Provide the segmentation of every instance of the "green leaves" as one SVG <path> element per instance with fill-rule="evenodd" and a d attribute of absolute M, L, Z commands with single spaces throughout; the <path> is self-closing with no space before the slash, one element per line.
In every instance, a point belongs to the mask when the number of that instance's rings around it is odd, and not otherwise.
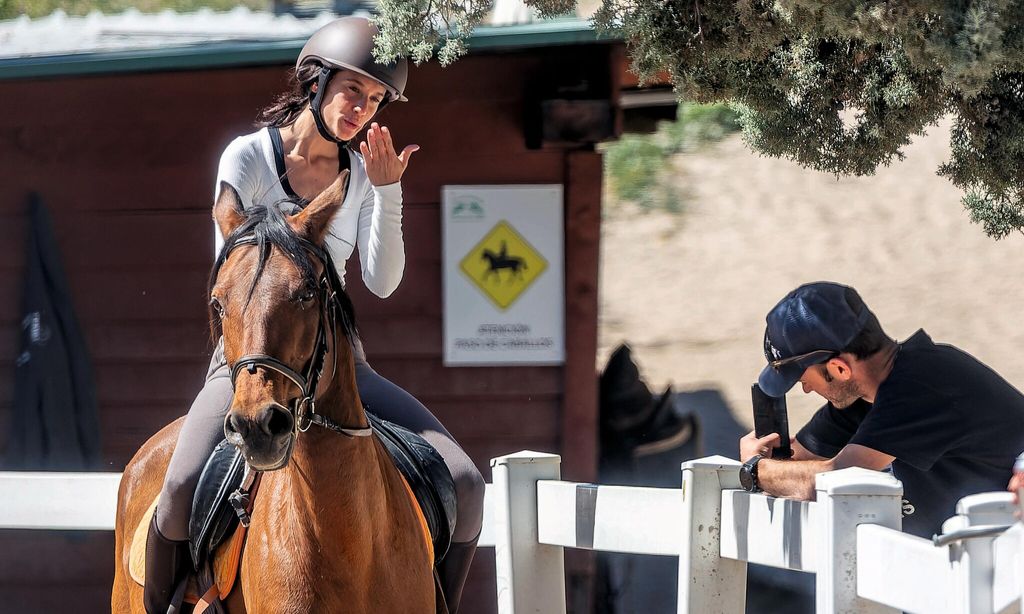
<path fill-rule="evenodd" d="M 644 79 L 667 70 L 680 100 L 703 103 L 728 102 L 737 108 L 746 143 L 762 154 L 792 159 L 807 167 L 838 174 L 866 175 L 902 157 L 902 148 L 942 116 L 955 113 L 951 160 L 938 170 L 966 193 L 963 203 L 989 235 L 997 238 L 1024 227 L 1024 89 L 1024 0 L 653 0 L 604 0 L 593 19 L 598 28 L 626 39 L 635 72 Z M 391 53 L 414 51 L 419 62 L 429 57 L 427 48 L 442 45 L 437 57 L 446 65 L 465 52 L 463 41 L 489 8 L 488 0 L 384 0 L 381 5 L 382 20 L 393 20 L 394 30 L 385 29 L 381 45 Z M 527 0 L 543 14 L 563 13 L 571 6 L 571 0 Z M 406 21 L 394 21 L 391 13 L 407 15 Z"/>
<path fill-rule="evenodd" d="M 648 136 L 638 135 L 624 135 L 620 140 L 609 147 L 604 158 L 611 188 L 618 198 L 638 202 L 643 206 L 650 208 L 655 206 L 656 202 L 655 192 L 662 172 L 666 165 L 666 155 L 664 150 Z"/>
<path fill-rule="evenodd" d="M 664 209 L 674 212 L 682 211 L 684 196 L 676 187 L 678 181 L 677 172 L 671 165 L 672 155 L 693 151 L 708 143 L 718 141 L 739 128 L 736 112 L 723 105 L 705 105 L 686 104 L 680 105 L 675 122 L 660 122 L 656 133 L 648 135 L 626 135 L 606 148 L 604 158 L 609 187 L 618 199 L 632 201 L 647 209 Z"/>
<path fill-rule="evenodd" d="M 491 9 L 492 0 L 379 0 L 378 8 L 379 13 L 375 20 L 381 31 L 376 40 L 375 56 L 379 60 L 387 62 L 405 54 L 418 64 L 429 60 L 437 48 L 437 59 L 443 65 L 449 65 L 467 52 L 466 41 L 474 26 L 478 25 Z"/>
<path fill-rule="evenodd" d="M 994 76 L 978 95 L 958 102 L 956 106 L 957 115 L 951 134 L 952 156 L 950 161 L 940 167 L 939 174 L 947 177 L 959 188 L 968 192 L 962 201 L 973 222 L 982 224 L 986 233 L 995 238 L 1003 238 L 1013 231 L 1021 231 L 1024 226 L 1024 76 L 1020 72 Z"/>

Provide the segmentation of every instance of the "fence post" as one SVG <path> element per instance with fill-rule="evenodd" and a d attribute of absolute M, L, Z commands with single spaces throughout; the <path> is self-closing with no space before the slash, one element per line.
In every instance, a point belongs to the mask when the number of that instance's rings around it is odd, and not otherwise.
<path fill-rule="evenodd" d="M 1022 588 L 1022 593 L 1020 601 L 1020 611 L 1024 613 L 1024 530 L 1020 534 L 1020 547 L 1019 552 L 1023 554 L 1018 557 L 1017 571 L 1018 577 L 1018 586 Z M 1024 518 L 1024 497 L 1020 496 L 1022 492 L 1018 491 L 1018 502 L 1016 508 L 1017 523 L 1021 523 Z"/>
<path fill-rule="evenodd" d="M 821 525 L 819 565 L 816 575 L 816 614 L 834 614 L 855 612 L 861 614 L 898 614 L 900 611 L 857 596 L 857 524 L 874 524 L 900 530 L 902 522 L 902 484 L 890 474 L 854 467 L 816 475 L 817 504 L 821 513 Z"/>
<path fill-rule="evenodd" d="M 563 548 L 538 543 L 537 480 L 560 480 L 560 455 L 523 451 L 491 459 L 494 500 L 494 526 L 498 612 L 502 614 L 565 614 L 566 608 Z"/>
<path fill-rule="evenodd" d="M 994 611 L 994 598 L 993 583 L 995 563 L 993 547 L 997 534 L 986 537 L 970 538 L 951 544 L 950 549 L 959 549 L 960 575 L 963 588 L 963 611 L 973 614 L 988 614 Z M 955 516 L 947 520 L 942 526 L 943 534 L 974 526 L 1011 524 L 1014 520 L 1014 506 L 1012 502 L 1012 494 L 1008 492 L 992 492 L 972 495 L 963 498 L 957 503 Z"/>
<path fill-rule="evenodd" d="M 682 479 L 684 510 L 682 521 L 685 527 L 680 551 L 678 592 L 678 614 L 742 614 L 745 610 L 747 562 L 721 558 L 720 553 L 722 489 L 739 488 L 738 473 L 740 462 L 719 455 L 682 463 Z"/>

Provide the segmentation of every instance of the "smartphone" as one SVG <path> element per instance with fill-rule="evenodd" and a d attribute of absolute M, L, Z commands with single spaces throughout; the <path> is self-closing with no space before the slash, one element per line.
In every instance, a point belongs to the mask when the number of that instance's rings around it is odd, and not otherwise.
<path fill-rule="evenodd" d="M 763 392 L 756 382 L 751 386 L 755 434 L 759 438 L 775 433 L 779 433 L 780 439 L 779 446 L 773 448 L 771 457 L 778 459 L 789 459 L 793 453 L 790 444 L 787 409 L 785 397 L 772 397 Z"/>

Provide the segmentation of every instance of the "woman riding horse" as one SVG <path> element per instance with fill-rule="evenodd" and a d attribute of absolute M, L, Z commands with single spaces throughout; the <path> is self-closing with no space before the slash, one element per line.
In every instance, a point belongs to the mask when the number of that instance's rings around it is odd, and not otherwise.
<path fill-rule="evenodd" d="M 380 65 L 371 56 L 376 27 L 363 17 L 343 17 L 321 28 L 307 41 L 296 63 L 292 89 L 262 112 L 262 130 L 233 140 L 221 156 L 217 182 L 236 189 L 243 209 L 276 207 L 283 202 L 309 202 L 348 170 L 346 201 L 330 224 L 324 243 L 343 281 L 346 261 L 358 246 L 364 284 L 375 294 L 385 299 L 399 286 L 406 260 L 402 232 L 402 192 L 400 180 L 417 145 L 409 145 L 396 154 L 388 128 L 372 122 L 356 153 L 349 145 L 380 109 L 391 102 L 403 101 L 408 71 L 405 58 L 392 65 Z M 232 405 L 233 389 L 222 337 L 216 348 L 205 383 L 184 421 L 165 478 L 150 533 L 146 555 L 145 603 L 148 612 L 166 612 L 172 591 L 185 569 L 189 521 L 193 494 L 207 457 L 231 426 L 224 419 Z M 482 524 L 484 481 L 472 461 L 435 417 L 411 395 L 375 372 L 367 362 L 359 338 L 354 338 L 355 379 L 362 402 L 375 414 L 421 435 L 441 454 L 455 482 L 458 509 L 452 544 L 438 570 L 450 612 L 456 612 Z M 225 236 L 218 232 L 218 252 Z"/>

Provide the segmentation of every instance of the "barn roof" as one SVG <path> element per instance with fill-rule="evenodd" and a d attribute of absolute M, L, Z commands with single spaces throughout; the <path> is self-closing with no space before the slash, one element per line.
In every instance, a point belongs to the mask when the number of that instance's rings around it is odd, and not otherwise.
<path fill-rule="evenodd" d="M 192 13 L 164 12 L 146 15 L 133 9 L 113 16 L 95 13 L 80 17 L 67 15 L 60 11 L 40 19 L 21 18 L 0 22 L 0 79 L 30 78 L 147 71 L 200 69 L 290 63 L 298 54 L 306 38 L 315 30 L 337 16 L 331 13 L 322 13 L 310 19 L 254 11 L 241 7 L 223 13 L 202 9 Z M 540 21 L 522 10 L 517 0 L 513 0 L 510 8 L 500 14 L 501 4 L 496 8 L 491 23 L 509 23 L 513 25 L 490 25 L 477 28 L 469 41 L 470 52 L 508 48 L 573 44 L 596 41 L 598 37 L 588 21 L 576 18 Z"/>

